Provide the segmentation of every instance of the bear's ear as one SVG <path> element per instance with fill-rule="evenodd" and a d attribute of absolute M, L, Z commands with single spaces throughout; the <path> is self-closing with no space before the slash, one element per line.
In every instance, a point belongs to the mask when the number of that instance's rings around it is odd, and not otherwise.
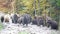
<path fill-rule="evenodd" d="M 11 17 L 10 17 L 11 19 L 13 18 Z"/>

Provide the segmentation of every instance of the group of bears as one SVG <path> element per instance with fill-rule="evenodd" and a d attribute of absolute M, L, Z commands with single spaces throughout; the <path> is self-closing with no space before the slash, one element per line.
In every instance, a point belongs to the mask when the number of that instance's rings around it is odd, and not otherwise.
<path fill-rule="evenodd" d="M 22 24 L 28 26 L 28 24 L 32 23 L 34 25 L 41 26 L 39 25 L 46 26 L 47 24 L 47 27 L 51 27 L 51 29 L 59 30 L 58 29 L 58 23 L 57 22 L 53 20 L 48 18 L 48 19 L 41 16 L 34 16 L 34 18 L 31 17 L 31 15 L 26 13 L 26 14 L 19 16 L 16 14 L 12 14 L 14 15 L 10 16 L 10 18 L 12 22 L 13 23 L 17 24 L 16 23 Z M 1 22 L 5 22 L 3 21 L 8 22 L 9 22 L 8 15 L 6 18 L 3 16 L 1 16 Z M 46 19 L 47 19 L 47 20 L 46 21 Z"/>

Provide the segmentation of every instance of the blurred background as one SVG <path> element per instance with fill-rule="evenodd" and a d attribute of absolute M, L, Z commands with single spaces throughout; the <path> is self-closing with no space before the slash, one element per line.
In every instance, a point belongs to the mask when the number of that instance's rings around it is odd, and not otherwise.
<path fill-rule="evenodd" d="M 43 15 L 51 17 L 52 19 L 58 22 L 59 26 L 59 31 L 60 29 L 60 0 L 0 0 L 0 12 L 7 13 L 8 14 L 12 13 L 25 14 L 23 13 L 27 12 L 33 17 L 36 15 Z"/>

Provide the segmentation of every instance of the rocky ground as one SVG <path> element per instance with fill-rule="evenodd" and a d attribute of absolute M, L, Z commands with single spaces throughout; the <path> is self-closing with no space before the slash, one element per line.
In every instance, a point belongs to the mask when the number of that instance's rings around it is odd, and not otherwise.
<path fill-rule="evenodd" d="M 50 29 L 50 28 L 39 26 L 29 24 L 28 27 L 23 26 L 25 27 L 23 27 L 22 23 L 20 26 L 20 24 L 16 24 L 10 23 L 12 24 L 3 23 L 4 27 L 3 25 L 4 28 L 0 31 L 0 34 L 59 34 L 59 31 L 53 30 Z"/>
<path fill-rule="evenodd" d="M 51 29 L 46 27 L 45 25 L 45 27 L 33 25 L 29 24 L 28 27 L 23 27 L 23 25 L 21 24 L 17 24 L 9 23 L 11 24 L 7 23 L 2 23 L 0 22 L 3 26 L 2 27 L 4 27 L 0 30 L 0 34 L 60 34 L 60 32 L 55 30 L 51 30 Z M 5 14 L 0 13 L 0 17 L 1 16 Z M 1 25 L 0 27 L 1 28 Z"/>

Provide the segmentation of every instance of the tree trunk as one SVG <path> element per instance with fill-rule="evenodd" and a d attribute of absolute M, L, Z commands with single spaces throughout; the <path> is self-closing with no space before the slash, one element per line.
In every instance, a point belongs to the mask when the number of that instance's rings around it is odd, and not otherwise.
<path fill-rule="evenodd" d="M 34 13 L 35 11 L 34 16 L 36 16 L 36 0 L 34 0 L 34 5 L 33 3 L 34 7 Z"/>

